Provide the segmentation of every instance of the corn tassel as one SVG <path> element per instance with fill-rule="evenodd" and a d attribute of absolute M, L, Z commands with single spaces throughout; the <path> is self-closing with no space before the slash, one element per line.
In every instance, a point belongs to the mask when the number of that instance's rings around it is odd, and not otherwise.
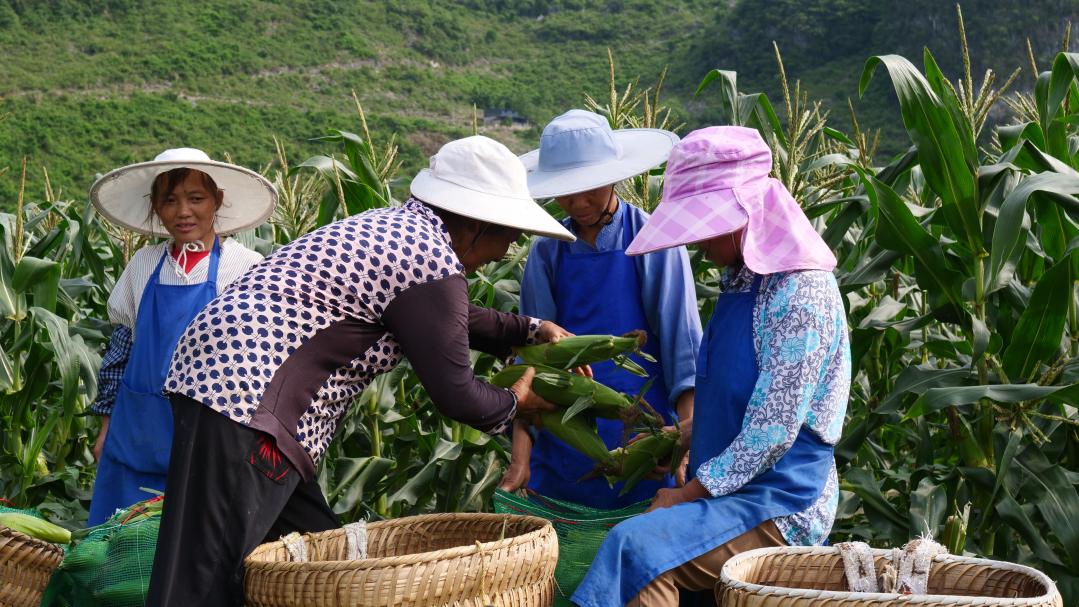
<path fill-rule="evenodd" d="M 530 365 L 510 365 L 492 378 L 491 383 L 497 386 L 508 388 L 514 384 L 530 366 L 537 370 L 532 382 L 532 390 L 541 397 L 558 406 L 571 409 L 572 413 L 568 418 L 572 418 L 581 411 L 586 410 L 597 416 L 610 419 L 618 419 L 631 423 L 642 421 L 654 426 L 657 422 L 655 415 L 644 412 L 627 396 L 591 379 L 570 372 L 536 364 Z"/>
<path fill-rule="evenodd" d="M 543 365 L 563 370 L 613 359 L 614 364 L 640 376 L 647 377 L 647 372 L 638 364 L 627 356 L 632 353 L 654 362 L 652 358 L 641 350 L 648 336 L 644 331 L 635 331 L 620 337 L 605 335 L 584 335 L 567 337 L 553 343 L 539 344 L 517 348 L 515 353 L 526 363 L 534 365 Z"/>

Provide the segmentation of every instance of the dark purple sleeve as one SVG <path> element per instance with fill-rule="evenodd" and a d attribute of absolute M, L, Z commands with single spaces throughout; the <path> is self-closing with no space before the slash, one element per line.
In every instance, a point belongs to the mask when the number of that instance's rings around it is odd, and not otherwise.
<path fill-rule="evenodd" d="M 470 348 L 493 355 L 500 358 L 505 358 L 511 354 L 511 347 L 525 345 L 529 335 L 529 318 L 515 314 L 500 312 L 493 309 L 469 304 L 469 330 Z"/>
<path fill-rule="evenodd" d="M 448 417 L 492 434 L 504 432 L 512 420 L 515 410 L 515 398 L 509 390 L 495 387 L 476 378 L 472 371 L 469 353 L 469 334 L 471 316 L 465 279 L 459 274 L 443 279 L 411 287 L 398 294 L 382 314 L 382 324 L 394 336 L 438 410 Z M 481 322 L 487 324 L 501 322 L 496 319 L 484 318 Z M 527 318 L 524 322 L 527 333 Z"/>

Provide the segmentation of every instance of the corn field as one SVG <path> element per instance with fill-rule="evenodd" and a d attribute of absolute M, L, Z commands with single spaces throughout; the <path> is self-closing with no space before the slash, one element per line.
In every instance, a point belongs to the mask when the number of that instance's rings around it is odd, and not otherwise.
<path fill-rule="evenodd" d="M 836 450 L 843 494 L 832 540 L 862 539 L 879 546 L 898 546 L 914 536 L 932 534 L 951 551 L 1034 565 L 1057 580 L 1067 604 L 1079 604 L 1079 323 L 1076 292 L 1079 265 L 1079 53 L 1061 52 L 1050 66 L 1030 66 L 1030 93 L 1018 92 L 1016 74 L 999 84 L 991 73 L 977 85 L 968 70 L 953 80 L 941 72 L 928 49 L 919 65 L 895 55 L 868 58 L 861 77 L 860 92 L 874 79 L 889 79 L 898 100 L 897 116 L 909 136 L 909 150 L 895 158 L 878 158 L 875 135 L 862 130 L 855 115 L 833 117 L 787 81 L 777 49 L 784 95 L 776 105 L 764 94 L 739 91 L 736 73 L 715 69 L 699 85 L 698 98 L 721 108 L 729 123 L 757 128 L 774 149 L 774 173 L 794 194 L 840 260 L 836 274 L 847 304 L 852 336 L 853 382 L 844 436 Z M 46 200 L 28 202 L 20 195 L 15 213 L 0 216 L 0 495 L 20 506 L 36 505 L 53 520 L 75 529 L 85 520 L 94 467 L 90 450 L 99 422 L 87 413 L 108 328 L 104 302 L 138 241 L 109 229 L 86 202 L 54 199 L 49 185 Z M 440 417 L 406 364 L 378 378 L 357 400 L 319 470 L 319 481 L 333 508 L 345 518 L 486 509 L 508 458 L 508 443 Z M 399 175 L 394 142 L 373 143 L 358 103 L 359 132 L 334 131 L 321 139 L 336 152 L 291 165 L 278 145 L 278 162 L 265 170 L 283 194 L 281 208 L 271 223 L 241 237 L 261 253 L 335 219 L 394 203 L 390 182 Z M 470 295 L 479 304 L 514 311 L 528 245 L 522 240 L 502 259 L 469 277 Z M 608 116 L 614 127 L 669 124 L 659 87 L 616 89 L 612 62 L 609 99 L 587 103 Z M 717 293 L 717 271 L 691 249 L 702 317 L 707 319 Z M 659 199 L 662 170 L 622 184 L 623 198 L 648 209 Z M 489 355 L 474 354 L 475 373 L 492 377 L 502 365 Z M 1008 115 L 1003 127 L 985 127 L 992 112 Z M 35 182 L 25 166 L 3 177 Z"/>

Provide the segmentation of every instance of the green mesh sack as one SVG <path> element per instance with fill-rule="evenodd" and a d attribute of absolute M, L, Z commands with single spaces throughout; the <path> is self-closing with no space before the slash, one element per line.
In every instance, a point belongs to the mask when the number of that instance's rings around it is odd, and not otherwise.
<path fill-rule="evenodd" d="M 0 513 L 7 512 L 14 512 L 28 515 L 45 520 L 48 520 L 41 513 L 40 511 L 33 507 L 24 509 L 17 508 L 6 506 L 0 503 Z"/>
<path fill-rule="evenodd" d="M 555 573 L 557 589 L 555 604 L 561 607 L 573 606 L 569 599 L 583 579 L 608 532 L 615 525 L 646 510 L 650 502 L 644 501 L 616 510 L 597 509 L 570 502 L 544 497 L 530 490 L 525 497 L 498 489 L 494 496 L 494 509 L 498 513 L 536 516 L 551 521 L 559 540 L 559 553 Z"/>
<path fill-rule="evenodd" d="M 82 532 L 81 538 L 74 542 L 50 581 L 41 607 L 140 607 L 144 604 L 154 558 L 159 527 L 162 499 L 158 497 L 134 505 L 118 512 L 105 523 Z"/>

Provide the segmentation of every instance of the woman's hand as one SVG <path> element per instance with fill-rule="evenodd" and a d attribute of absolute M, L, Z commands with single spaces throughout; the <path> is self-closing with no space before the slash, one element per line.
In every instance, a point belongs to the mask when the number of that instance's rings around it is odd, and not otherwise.
<path fill-rule="evenodd" d="M 670 507 L 697 499 L 711 497 L 710 493 L 702 486 L 696 478 L 683 487 L 677 488 L 663 488 L 658 491 L 647 511 L 650 512 L 657 509 Z"/>
<path fill-rule="evenodd" d="M 95 460 L 99 462 L 101 461 L 101 456 L 105 442 L 110 421 L 110 415 L 106 415 L 102 417 L 102 425 L 92 450 Z"/>
<path fill-rule="evenodd" d="M 575 335 L 560 326 L 550 321 L 542 321 L 536 333 L 536 338 L 539 343 L 555 343 L 565 337 L 571 337 Z M 572 372 L 585 377 L 592 378 L 594 377 L 592 369 L 588 364 L 571 370 Z"/>
<path fill-rule="evenodd" d="M 560 326 L 550 321 L 544 320 L 539 326 L 536 333 L 536 338 L 539 343 L 554 343 L 565 337 L 570 337 L 575 335 Z"/>
<path fill-rule="evenodd" d="M 527 424 L 520 420 L 515 420 L 513 428 L 512 446 L 510 463 L 498 487 L 505 491 L 512 492 L 527 485 L 530 477 L 530 459 L 532 444 L 532 440 L 527 430 Z"/>
<path fill-rule="evenodd" d="M 543 412 L 557 410 L 556 406 L 536 394 L 531 388 L 531 384 L 536 372 L 533 367 L 528 367 L 522 375 L 510 388 L 517 397 L 517 414 L 522 417 L 529 418 L 534 417 Z"/>

